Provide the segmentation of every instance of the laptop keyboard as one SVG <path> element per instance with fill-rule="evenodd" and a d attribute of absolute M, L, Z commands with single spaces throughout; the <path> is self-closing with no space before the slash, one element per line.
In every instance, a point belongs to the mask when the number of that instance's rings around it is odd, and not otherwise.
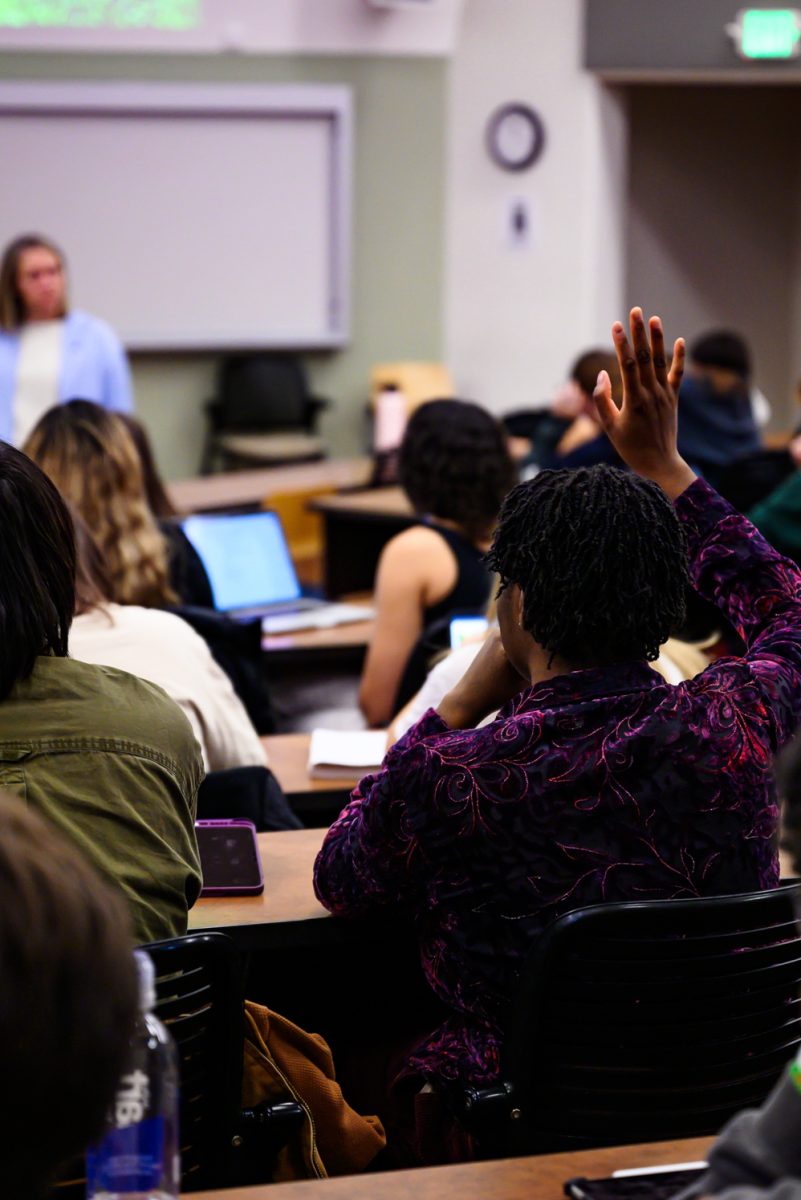
<path fill-rule="evenodd" d="M 299 611 L 269 615 L 263 618 L 262 629 L 264 633 L 270 635 L 295 632 L 310 629 L 324 629 L 346 624 L 370 620 L 375 617 L 375 609 L 371 607 L 346 604 L 336 604 L 332 603 L 304 611 Z"/>

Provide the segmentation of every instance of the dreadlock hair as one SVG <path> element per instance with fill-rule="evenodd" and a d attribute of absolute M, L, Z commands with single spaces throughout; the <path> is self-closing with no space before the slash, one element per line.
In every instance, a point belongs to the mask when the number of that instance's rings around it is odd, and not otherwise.
<path fill-rule="evenodd" d="M 658 484 L 614 467 L 599 465 L 585 469 L 545 471 L 513 489 L 504 503 L 487 564 L 501 576 L 501 590 L 515 582 L 523 595 L 523 627 L 551 655 L 579 667 L 657 659 L 660 646 L 684 617 L 685 590 L 689 583 L 685 536 L 671 503 Z"/>
<path fill-rule="evenodd" d="M 514 481 L 514 467 L 507 448 L 505 434 L 499 422 L 477 404 L 453 398 L 427 401 L 417 409 L 409 421 L 399 453 L 399 478 L 417 514 L 453 520 L 471 541 L 476 542 L 488 537 L 493 529 L 501 503 Z"/>

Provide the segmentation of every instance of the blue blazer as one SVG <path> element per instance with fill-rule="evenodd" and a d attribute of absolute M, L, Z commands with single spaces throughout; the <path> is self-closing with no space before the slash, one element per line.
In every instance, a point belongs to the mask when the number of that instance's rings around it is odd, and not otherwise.
<path fill-rule="evenodd" d="M 64 340 L 57 400 L 62 403 L 74 399 L 86 399 L 116 411 L 128 412 L 133 410 L 132 387 L 129 366 L 122 345 L 110 326 L 99 319 L 79 310 L 73 310 L 65 317 Z M 0 330 L 0 439 L 11 442 L 13 433 L 13 409 L 20 344 L 19 331 L 9 332 Z"/>

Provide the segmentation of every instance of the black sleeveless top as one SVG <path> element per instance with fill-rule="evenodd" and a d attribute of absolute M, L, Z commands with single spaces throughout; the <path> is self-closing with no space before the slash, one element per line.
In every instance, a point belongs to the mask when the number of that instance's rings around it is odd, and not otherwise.
<path fill-rule="evenodd" d="M 463 534 L 433 523 L 426 522 L 448 545 L 457 560 L 457 578 L 453 589 L 439 601 L 423 610 L 423 625 L 424 629 L 453 612 L 466 612 L 483 611 L 488 601 L 492 577 L 483 562 L 483 552 L 476 548 Z"/>

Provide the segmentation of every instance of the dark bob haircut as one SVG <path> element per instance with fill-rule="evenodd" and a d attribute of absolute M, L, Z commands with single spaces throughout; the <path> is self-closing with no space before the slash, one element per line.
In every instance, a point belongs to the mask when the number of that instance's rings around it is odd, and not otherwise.
<path fill-rule="evenodd" d="M 49 654 L 66 658 L 69 629 L 74 613 L 76 556 L 72 520 L 60 494 L 44 473 L 26 456 L 8 444 L 0 442 L 0 700 L 5 699 L 17 683 L 31 675 L 37 656 Z"/>
<path fill-rule="evenodd" d="M 456 399 L 442 399 L 427 402 L 417 409 L 408 424 L 400 451 L 399 472 L 401 482 L 417 514 L 454 521 L 471 540 L 480 540 L 491 534 L 502 500 L 514 482 L 515 474 L 502 427 L 490 414 L 476 404 Z"/>
<path fill-rule="evenodd" d="M 514 582 L 523 593 L 523 625 L 539 645 L 572 666 L 583 667 L 657 659 L 660 647 L 685 617 L 685 590 L 689 584 L 685 536 L 671 503 L 658 484 L 617 468 L 602 465 L 574 470 L 543 471 L 532 480 L 515 488 L 504 503 L 488 563 L 501 578 L 501 589 Z"/>
<path fill-rule="evenodd" d="M 62 1164 L 78 1155 L 102 1132 L 104 1118 L 129 1056 L 129 1039 L 136 1018 L 138 993 L 129 916 L 122 896 L 102 882 L 80 850 L 23 802 L 0 793 L 0 976 L 4 984 L 0 1007 L 0 1075 L 6 1082 L 0 1094 L 0 1149 L 4 1197 L 28 1200 L 51 1195 L 50 1185 Z M 59 1112 L 53 1120 L 53 1087 L 57 1080 Z"/>

